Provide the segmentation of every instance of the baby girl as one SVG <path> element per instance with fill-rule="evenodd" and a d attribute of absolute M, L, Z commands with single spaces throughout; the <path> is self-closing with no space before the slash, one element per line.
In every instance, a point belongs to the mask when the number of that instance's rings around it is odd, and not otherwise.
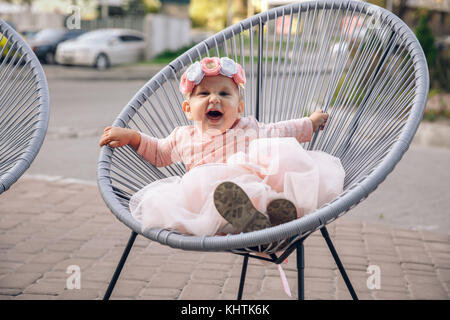
<path fill-rule="evenodd" d="M 127 128 L 107 127 L 100 140 L 100 146 L 107 145 L 113 148 L 129 145 L 142 157 L 157 167 L 165 166 L 181 161 L 185 164 L 187 172 L 181 177 L 175 176 L 153 182 L 135 194 L 130 201 L 130 212 L 145 228 L 154 227 L 172 229 L 185 233 L 197 235 L 210 235 L 253 231 L 290 221 L 312 211 L 337 196 L 342 190 L 345 173 L 339 159 L 320 151 L 305 151 L 299 143 L 311 140 L 313 132 L 323 128 L 329 115 L 318 110 L 307 117 L 267 124 L 259 122 L 252 116 L 243 117 L 244 104 L 241 93 L 246 80 L 242 67 L 231 59 L 213 57 L 204 59 L 191 65 L 181 77 L 180 89 L 185 97 L 182 108 L 188 119 L 193 121 L 193 125 L 176 127 L 165 139 L 159 139 Z"/>

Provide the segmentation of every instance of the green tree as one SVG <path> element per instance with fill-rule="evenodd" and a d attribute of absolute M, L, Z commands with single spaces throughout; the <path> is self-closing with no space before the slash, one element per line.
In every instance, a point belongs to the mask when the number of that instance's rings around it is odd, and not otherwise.
<path fill-rule="evenodd" d="M 189 11 L 190 16 L 194 27 L 202 27 L 210 29 L 217 31 L 222 29 L 226 26 L 227 10 L 227 0 L 191 0 Z"/>
<path fill-rule="evenodd" d="M 429 68 L 433 68 L 435 64 L 437 51 L 435 45 L 435 40 L 431 30 L 428 25 L 429 15 L 428 14 L 420 16 L 418 25 L 415 31 L 416 36 L 420 43 L 425 54 Z"/>

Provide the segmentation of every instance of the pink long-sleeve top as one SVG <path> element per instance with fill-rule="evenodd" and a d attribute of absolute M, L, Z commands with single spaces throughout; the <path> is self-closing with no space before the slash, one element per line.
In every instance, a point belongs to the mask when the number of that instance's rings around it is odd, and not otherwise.
<path fill-rule="evenodd" d="M 241 151 L 247 154 L 250 141 L 259 138 L 282 137 L 294 137 L 300 142 L 306 142 L 311 140 L 313 131 L 313 127 L 311 119 L 307 117 L 267 124 L 259 122 L 252 116 L 239 118 L 231 128 L 222 134 L 214 135 L 202 134 L 200 130 L 193 125 L 176 127 L 166 138 L 160 139 L 141 133 L 141 139 L 139 147 L 137 151 L 142 157 L 157 167 L 166 166 L 181 161 L 185 164 L 187 171 L 197 166 L 208 163 L 226 163 L 227 158 L 236 152 Z"/>

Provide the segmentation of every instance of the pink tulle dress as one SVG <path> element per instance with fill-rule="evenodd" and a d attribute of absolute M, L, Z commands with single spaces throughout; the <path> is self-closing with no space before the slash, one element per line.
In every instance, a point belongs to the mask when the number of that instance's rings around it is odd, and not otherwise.
<path fill-rule="evenodd" d="M 175 128 L 167 138 L 159 139 L 142 134 L 138 153 L 155 166 L 165 166 L 180 161 L 185 164 L 187 171 L 182 177 L 176 176 L 155 181 L 137 192 L 130 200 L 130 209 L 132 216 L 142 224 L 143 229 L 153 227 L 174 229 L 180 232 L 200 236 L 233 233 L 234 229 L 216 210 L 213 199 L 214 190 L 221 182 L 228 181 L 236 183 L 245 191 L 256 208 L 264 214 L 268 202 L 277 198 L 285 198 L 291 200 L 296 206 L 299 217 L 309 213 L 342 193 L 345 173 L 339 159 L 321 151 L 305 151 L 299 142 L 310 141 L 313 132 L 311 119 L 307 117 L 268 124 L 260 123 L 253 117 L 244 117 L 237 120 L 231 129 L 219 135 L 202 134 L 195 126 L 183 126 Z"/>

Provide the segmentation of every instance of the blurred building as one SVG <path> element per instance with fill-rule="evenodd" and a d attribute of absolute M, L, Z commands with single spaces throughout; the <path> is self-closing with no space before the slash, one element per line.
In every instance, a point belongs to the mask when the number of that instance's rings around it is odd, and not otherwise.
<path fill-rule="evenodd" d="M 190 0 L 160 0 L 161 4 L 161 6 L 160 13 L 171 16 L 182 18 L 189 18 L 189 10 Z"/>
<path fill-rule="evenodd" d="M 425 9 L 430 16 L 429 26 L 432 30 L 434 35 L 438 37 L 450 34 L 450 0 L 369 0 L 365 1 L 388 9 L 392 11 L 402 19 L 410 28 L 414 29 L 418 23 L 419 15 L 424 13 L 423 9 Z M 275 7 L 288 4 L 301 2 L 306 0 L 248 0 L 249 6 L 249 15 L 253 14 L 254 10 L 258 8 L 262 11 Z"/>
<path fill-rule="evenodd" d="M 400 16 L 410 27 L 414 28 L 417 24 L 419 19 L 419 15 L 425 13 L 418 10 L 425 9 L 430 16 L 428 24 L 435 36 L 438 37 L 450 34 L 450 0 L 407 0 L 404 4 L 403 12 L 399 12 Z M 399 4 L 400 0 L 394 0 L 394 6 Z"/>

